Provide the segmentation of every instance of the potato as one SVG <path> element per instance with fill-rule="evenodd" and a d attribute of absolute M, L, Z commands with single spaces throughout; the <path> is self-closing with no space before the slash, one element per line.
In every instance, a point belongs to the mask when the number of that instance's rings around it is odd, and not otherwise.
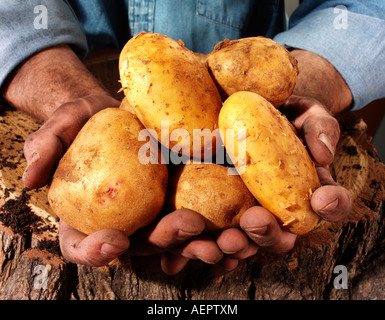
<path fill-rule="evenodd" d="M 127 42 L 120 55 L 119 66 L 122 87 L 129 103 L 140 120 L 146 128 L 154 130 L 153 134 L 160 142 L 179 154 L 199 157 L 210 157 L 216 153 L 216 142 L 219 137 L 217 126 L 218 117 L 222 102 L 218 91 L 206 67 L 194 53 L 186 48 L 181 41 L 177 42 L 163 35 L 154 33 L 141 33 Z M 204 138 L 201 143 L 200 133 Z M 194 129 L 196 138 L 194 142 Z"/>
<path fill-rule="evenodd" d="M 208 54 L 207 64 L 212 75 L 221 93 L 225 98 L 238 91 L 249 91 L 258 93 L 277 107 L 281 105 L 293 92 L 298 72 L 297 61 L 283 46 L 270 39 L 262 37 L 251 37 L 232 41 L 226 40 L 217 44 L 212 53 Z"/>
<path fill-rule="evenodd" d="M 141 130 L 146 130 L 137 118 L 129 112 L 115 108 L 107 108 L 94 115 L 83 127 L 59 163 L 49 188 L 48 195 L 49 204 L 58 217 L 83 233 L 88 234 L 104 228 L 114 228 L 122 231 L 128 236 L 132 234 L 138 229 L 150 223 L 160 211 L 164 203 L 167 188 L 168 172 L 166 164 L 143 164 L 139 161 L 138 152 L 143 143 L 138 140 L 138 135 Z"/>
<path fill-rule="evenodd" d="M 196 164 L 190 163 L 179 167 L 171 177 L 167 202 L 171 210 L 185 208 L 193 210 L 199 213 L 206 219 L 206 231 L 216 231 L 239 226 L 239 220 L 244 211 L 258 203 L 237 174 L 230 174 L 233 170 L 217 164 L 211 163 Z"/>
<path fill-rule="evenodd" d="M 226 149 L 238 170 L 242 173 L 241 178 L 260 204 L 274 214 L 285 229 L 297 234 L 303 234 L 308 232 L 316 226 L 319 220 L 318 216 L 311 208 L 310 199 L 313 192 L 320 187 L 319 179 L 314 165 L 305 147 L 300 140 L 290 122 L 272 104 L 256 93 L 239 91 L 230 96 L 225 102 L 219 116 L 219 125 Z M 228 139 L 232 136 L 226 132 L 230 129 L 234 130 L 234 139 Z"/>

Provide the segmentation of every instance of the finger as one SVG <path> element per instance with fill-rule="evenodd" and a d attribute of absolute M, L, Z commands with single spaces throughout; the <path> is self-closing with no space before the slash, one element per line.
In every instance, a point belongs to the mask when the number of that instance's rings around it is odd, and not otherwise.
<path fill-rule="evenodd" d="M 249 257 L 255 255 L 258 250 L 258 246 L 254 243 L 250 241 L 244 232 L 239 229 L 234 228 L 230 228 L 225 230 L 221 232 L 217 239 L 217 244 L 221 251 L 226 254 L 228 258 L 241 260 Z"/>
<path fill-rule="evenodd" d="M 201 215 L 191 210 L 185 209 L 179 209 L 165 216 L 151 227 L 139 231 L 131 237 L 131 241 L 132 245 L 130 251 L 131 254 L 146 255 L 161 252 L 174 247 L 184 242 L 194 236 L 201 234 L 205 227 L 205 222 Z"/>
<path fill-rule="evenodd" d="M 161 267 L 164 273 L 168 274 L 169 275 L 174 275 L 180 272 L 186 265 L 190 259 L 181 256 L 177 256 L 173 254 L 167 252 L 162 254 L 161 259 Z"/>
<path fill-rule="evenodd" d="M 255 255 L 257 252 L 259 247 L 247 237 L 247 236 L 242 230 L 234 228 L 230 228 L 225 230 L 218 235 L 217 242 L 218 246 L 225 254 L 223 258 L 219 263 L 219 267 L 220 266 L 227 271 L 231 271 L 237 268 L 239 261 Z"/>
<path fill-rule="evenodd" d="M 317 172 L 321 185 L 331 185 L 338 186 L 338 183 L 336 182 L 335 181 L 331 174 L 330 169 L 328 166 L 322 167 L 323 166 L 320 166 L 316 167 Z"/>
<path fill-rule="evenodd" d="M 61 220 L 59 226 L 59 232 L 60 246 L 63 256 L 71 262 L 96 267 L 105 265 L 111 261 L 118 257 L 128 249 L 130 243 L 128 238 L 123 232 L 112 229 L 104 229 L 87 236 L 73 228 Z"/>
<path fill-rule="evenodd" d="M 204 236 L 200 236 L 193 239 L 184 244 L 177 248 L 169 252 L 162 254 L 161 263 L 162 270 L 167 274 L 173 275 L 181 271 L 185 266 L 189 260 L 200 260 L 205 263 L 213 265 L 219 263 L 223 259 L 223 255 L 221 251 L 214 241 L 208 237 Z"/>
<path fill-rule="evenodd" d="M 311 201 L 311 205 L 314 211 L 327 221 L 333 222 L 337 222 L 342 220 L 349 214 L 352 205 L 351 196 L 348 190 L 336 183 L 331 175 L 329 168 L 325 167 L 317 167 L 317 171 L 322 187 L 318 188 L 312 195 Z"/>
<path fill-rule="evenodd" d="M 263 247 L 275 253 L 284 253 L 290 251 L 294 246 L 296 238 L 296 235 L 286 231 L 282 230 L 274 216 L 267 210 L 262 207 L 255 206 L 244 212 L 240 220 L 240 226 L 247 234 L 258 246 Z"/>
<path fill-rule="evenodd" d="M 288 117 L 296 128 L 302 135 L 313 159 L 318 164 L 324 166 L 332 163 L 336 148 L 340 135 L 340 129 L 338 121 L 336 119 L 321 103 L 314 99 L 306 97 L 294 96 L 289 97 L 283 107 L 283 111 Z"/>
<path fill-rule="evenodd" d="M 351 201 L 350 196 L 346 189 L 340 186 L 329 186 L 331 185 L 321 187 L 314 192 L 311 199 L 311 205 L 314 211 L 324 219 L 331 222 L 337 222 L 342 220 L 347 217 L 351 209 Z"/>
<path fill-rule="evenodd" d="M 71 104 L 67 104 L 55 112 L 49 120 L 38 130 L 27 137 L 24 146 L 24 153 L 27 163 L 27 167 L 23 176 L 23 181 L 26 186 L 32 189 L 41 187 L 48 183 L 60 159 L 75 137 L 82 125 L 77 118 L 75 122 L 72 118 L 73 112 L 71 112 Z"/>
<path fill-rule="evenodd" d="M 215 264 L 219 262 L 223 257 L 223 253 L 217 245 L 215 241 L 206 236 L 200 236 L 194 238 L 180 246 L 180 247 L 172 251 L 175 255 L 179 255 L 189 259 L 200 260 L 208 264 Z"/>
<path fill-rule="evenodd" d="M 303 131 L 303 135 L 310 154 L 313 159 L 317 165 L 323 166 L 330 165 L 333 161 L 336 148 L 339 139 L 340 133 L 339 125 L 337 120 L 333 117 L 329 115 L 323 115 L 321 114 L 317 117 L 309 118 L 304 122 Z"/>
<path fill-rule="evenodd" d="M 167 274 L 175 274 L 179 272 L 183 269 L 190 259 L 199 259 L 207 263 L 212 264 L 219 263 L 220 266 L 226 270 L 230 271 L 235 269 L 238 265 L 239 259 L 244 259 L 253 255 L 257 252 L 258 248 L 255 244 L 250 242 L 245 234 L 239 229 L 232 228 L 223 231 L 217 239 L 217 241 L 218 249 L 210 239 L 197 239 L 187 245 L 182 249 L 178 251 L 178 255 L 166 253 L 162 255 L 161 266 L 162 264 L 162 270 Z M 218 248 L 224 253 L 227 253 L 224 257 L 219 253 Z M 218 262 L 217 262 L 222 256 L 223 258 Z"/>
<path fill-rule="evenodd" d="M 237 268 L 239 264 L 239 260 L 235 258 L 231 258 L 226 256 L 220 261 L 219 265 L 224 269 L 227 271 L 231 271 L 236 269 Z"/>

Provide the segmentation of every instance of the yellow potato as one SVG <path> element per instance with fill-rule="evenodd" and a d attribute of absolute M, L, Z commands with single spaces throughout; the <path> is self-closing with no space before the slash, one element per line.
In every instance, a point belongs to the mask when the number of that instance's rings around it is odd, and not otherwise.
<path fill-rule="evenodd" d="M 262 206 L 266 208 L 276 216 L 284 228 L 296 234 L 303 234 L 308 232 L 316 226 L 319 220 L 318 216 L 312 209 L 310 203 L 311 194 L 321 185 L 314 165 L 305 147 L 296 134 L 290 122 L 272 105 L 260 95 L 250 92 L 236 92 L 225 101 L 219 117 L 219 125 L 226 149 L 240 173 L 242 179 L 248 188 Z M 234 139 L 229 138 L 231 130 L 234 130 Z"/>
<path fill-rule="evenodd" d="M 238 91 L 249 91 L 258 93 L 277 107 L 283 103 L 293 92 L 298 72 L 297 61 L 283 46 L 270 39 L 262 37 L 251 37 L 231 41 L 227 40 L 220 42 L 208 56 L 207 60 L 207 64 L 212 75 L 221 93 L 225 98 Z"/>
<path fill-rule="evenodd" d="M 196 164 L 191 163 L 177 168 L 177 171 L 170 178 L 170 182 L 168 198 L 167 202 L 171 210 L 185 208 L 193 210 L 201 214 L 206 219 L 206 230 L 211 231 L 216 231 L 239 226 L 239 220 L 244 211 L 258 203 L 237 174 L 233 170 L 217 164 L 210 163 Z"/>
<path fill-rule="evenodd" d="M 146 130 L 137 118 L 129 112 L 115 108 L 107 108 L 94 115 L 83 127 L 61 160 L 54 175 L 48 191 L 48 199 L 51 207 L 58 217 L 83 233 L 88 234 L 104 228 L 114 228 L 122 231 L 128 236 L 140 228 L 150 223 L 160 211 L 164 203 L 167 186 L 168 173 L 166 164 L 142 164 L 137 156 L 143 142 L 138 141 L 138 135 L 141 130 Z"/>
<path fill-rule="evenodd" d="M 129 103 L 141 122 L 146 128 L 154 130 L 153 134 L 160 142 L 179 154 L 183 154 L 188 156 L 205 157 L 204 153 L 205 149 L 207 157 L 214 155 L 216 150 L 216 141 L 219 137 L 217 126 L 217 121 L 222 102 L 218 91 L 206 67 L 194 53 L 186 48 L 181 41 L 177 42 L 163 35 L 154 33 L 141 33 L 127 42 L 120 55 L 119 64 L 120 75 L 122 87 Z M 199 134 L 205 138 L 202 143 Z M 196 138 L 194 142 L 194 129 Z"/>

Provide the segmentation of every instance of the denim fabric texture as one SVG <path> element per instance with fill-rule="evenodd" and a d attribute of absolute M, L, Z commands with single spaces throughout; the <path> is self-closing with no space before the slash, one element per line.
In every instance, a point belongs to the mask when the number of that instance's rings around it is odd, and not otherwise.
<path fill-rule="evenodd" d="M 286 46 L 308 50 L 317 53 L 332 63 L 344 78 L 353 93 L 355 109 L 361 108 L 373 100 L 385 96 L 385 0 L 340 1 L 304 0 L 291 17 L 287 31 L 283 2 L 279 0 L 109 0 L 1 0 L 0 8 L 0 87 L 11 72 L 24 60 L 34 53 L 51 46 L 62 44 L 70 44 L 81 58 L 94 49 L 102 47 L 111 47 L 120 50 L 129 38 L 143 31 L 162 33 L 176 40 L 182 39 L 186 46 L 194 51 L 208 54 L 220 40 L 262 35 L 271 38 Z M 47 28 L 35 28 L 34 23 L 40 13 L 33 10 L 40 5 L 46 6 L 48 17 Z"/>
<path fill-rule="evenodd" d="M 313 52 L 325 58 L 336 68 L 343 77 L 351 90 L 354 98 L 353 110 L 360 109 L 372 101 L 385 96 L 385 0 L 365 1 L 323 1 L 305 0 L 293 14 L 289 22 L 289 30 L 276 36 L 274 40 L 286 46 L 303 49 Z M 344 7 L 336 7 L 343 3 Z"/>

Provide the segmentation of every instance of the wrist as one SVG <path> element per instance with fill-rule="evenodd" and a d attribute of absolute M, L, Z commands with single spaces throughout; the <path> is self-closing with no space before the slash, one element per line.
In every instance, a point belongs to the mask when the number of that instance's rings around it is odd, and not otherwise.
<path fill-rule="evenodd" d="M 42 121 L 46 121 L 58 107 L 67 102 L 75 100 L 79 98 L 91 95 L 101 95 L 110 96 L 99 82 L 88 70 L 71 49 L 66 45 L 62 45 L 43 50 L 30 57 L 21 64 L 9 77 L 7 83 L 2 90 L 3 98 L 10 104 L 16 108 L 29 114 L 38 120 Z"/>
<path fill-rule="evenodd" d="M 299 72 L 295 88 L 293 94 L 303 96 L 314 98 L 323 104 L 331 113 L 336 114 L 340 113 L 349 109 L 353 101 L 352 95 L 350 89 L 343 78 L 332 64 L 317 54 L 305 50 L 295 49 L 290 52 L 298 61 Z"/>

